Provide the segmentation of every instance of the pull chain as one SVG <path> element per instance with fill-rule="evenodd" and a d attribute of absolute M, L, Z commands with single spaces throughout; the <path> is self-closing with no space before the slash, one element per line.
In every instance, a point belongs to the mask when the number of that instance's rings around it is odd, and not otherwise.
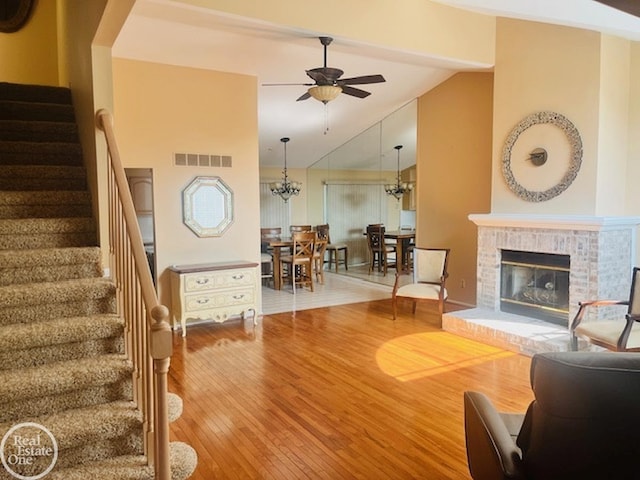
<path fill-rule="evenodd" d="M 328 133 L 329 129 L 329 117 L 328 106 L 328 102 L 323 102 L 324 104 L 324 130 L 323 134 L 325 135 Z"/>

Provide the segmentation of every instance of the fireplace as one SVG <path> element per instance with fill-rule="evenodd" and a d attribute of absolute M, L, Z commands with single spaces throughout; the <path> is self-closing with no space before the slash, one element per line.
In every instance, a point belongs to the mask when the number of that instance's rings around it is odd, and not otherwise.
<path fill-rule="evenodd" d="M 503 307 L 500 265 L 503 251 L 514 251 L 553 254 L 568 258 L 568 312 L 557 317 L 556 322 L 568 327 L 569 321 L 577 312 L 579 302 L 602 298 L 625 299 L 630 289 L 631 270 L 635 260 L 636 238 L 636 228 L 640 221 L 639 217 L 606 217 L 500 214 L 477 214 L 469 217 L 478 227 L 477 278 L 477 307 L 501 312 Z M 619 314 L 613 309 L 591 309 L 587 316 L 594 319 L 607 319 Z M 517 314 L 531 318 L 531 311 L 525 313 L 521 311 Z M 532 293 L 544 293 L 539 289 Z"/>
<path fill-rule="evenodd" d="M 568 324 L 569 306 L 569 288 L 570 256 L 566 255 L 510 250 L 502 250 L 500 266 L 500 311 L 531 317 L 565 326 Z"/>

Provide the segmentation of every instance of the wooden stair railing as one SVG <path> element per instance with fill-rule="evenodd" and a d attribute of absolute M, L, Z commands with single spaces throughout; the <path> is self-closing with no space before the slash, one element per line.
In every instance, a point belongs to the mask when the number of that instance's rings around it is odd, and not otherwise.
<path fill-rule="evenodd" d="M 167 378 L 172 350 L 172 339 L 171 328 L 167 320 L 169 313 L 167 307 L 159 303 L 154 286 L 130 192 L 116 143 L 112 115 L 103 109 L 97 112 L 97 125 L 105 134 L 108 152 L 109 247 L 111 274 L 117 288 L 118 313 L 125 319 L 126 352 L 133 365 L 134 373 L 134 400 L 142 414 L 145 433 L 144 451 L 150 465 L 154 466 L 155 480 L 169 480 L 171 476 L 169 457 L 169 427 L 167 397 Z"/>

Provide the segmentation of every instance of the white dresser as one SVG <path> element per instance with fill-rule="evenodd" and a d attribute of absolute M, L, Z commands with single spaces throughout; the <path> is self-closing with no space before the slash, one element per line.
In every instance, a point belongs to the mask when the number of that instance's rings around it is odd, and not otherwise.
<path fill-rule="evenodd" d="M 186 336 L 186 322 L 188 318 L 194 319 L 209 320 L 220 323 L 240 315 L 244 319 L 248 314 L 253 315 L 254 325 L 257 320 L 256 314 L 259 283 L 258 264 L 244 261 L 174 266 L 169 268 L 171 280 L 173 325 L 181 324 L 182 336 Z"/>

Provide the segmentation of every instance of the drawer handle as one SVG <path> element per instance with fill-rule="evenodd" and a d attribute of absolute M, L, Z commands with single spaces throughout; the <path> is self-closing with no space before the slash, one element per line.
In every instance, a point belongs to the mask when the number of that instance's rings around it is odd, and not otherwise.
<path fill-rule="evenodd" d="M 245 275 L 243 274 L 236 274 L 231 277 L 235 280 L 241 280 L 243 279 Z"/>
<path fill-rule="evenodd" d="M 243 299 L 245 296 L 245 294 L 235 294 L 237 295 L 233 295 L 233 299 L 238 300 Z"/>
<path fill-rule="evenodd" d="M 207 278 L 198 278 L 196 281 L 197 284 L 199 285 L 203 285 L 208 283 L 209 281 L 209 279 Z"/>
<path fill-rule="evenodd" d="M 205 304 L 208 303 L 210 299 L 206 298 L 202 299 L 199 299 L 198 298 L 197 303 L 203 305 L 201 304 Z"/>

